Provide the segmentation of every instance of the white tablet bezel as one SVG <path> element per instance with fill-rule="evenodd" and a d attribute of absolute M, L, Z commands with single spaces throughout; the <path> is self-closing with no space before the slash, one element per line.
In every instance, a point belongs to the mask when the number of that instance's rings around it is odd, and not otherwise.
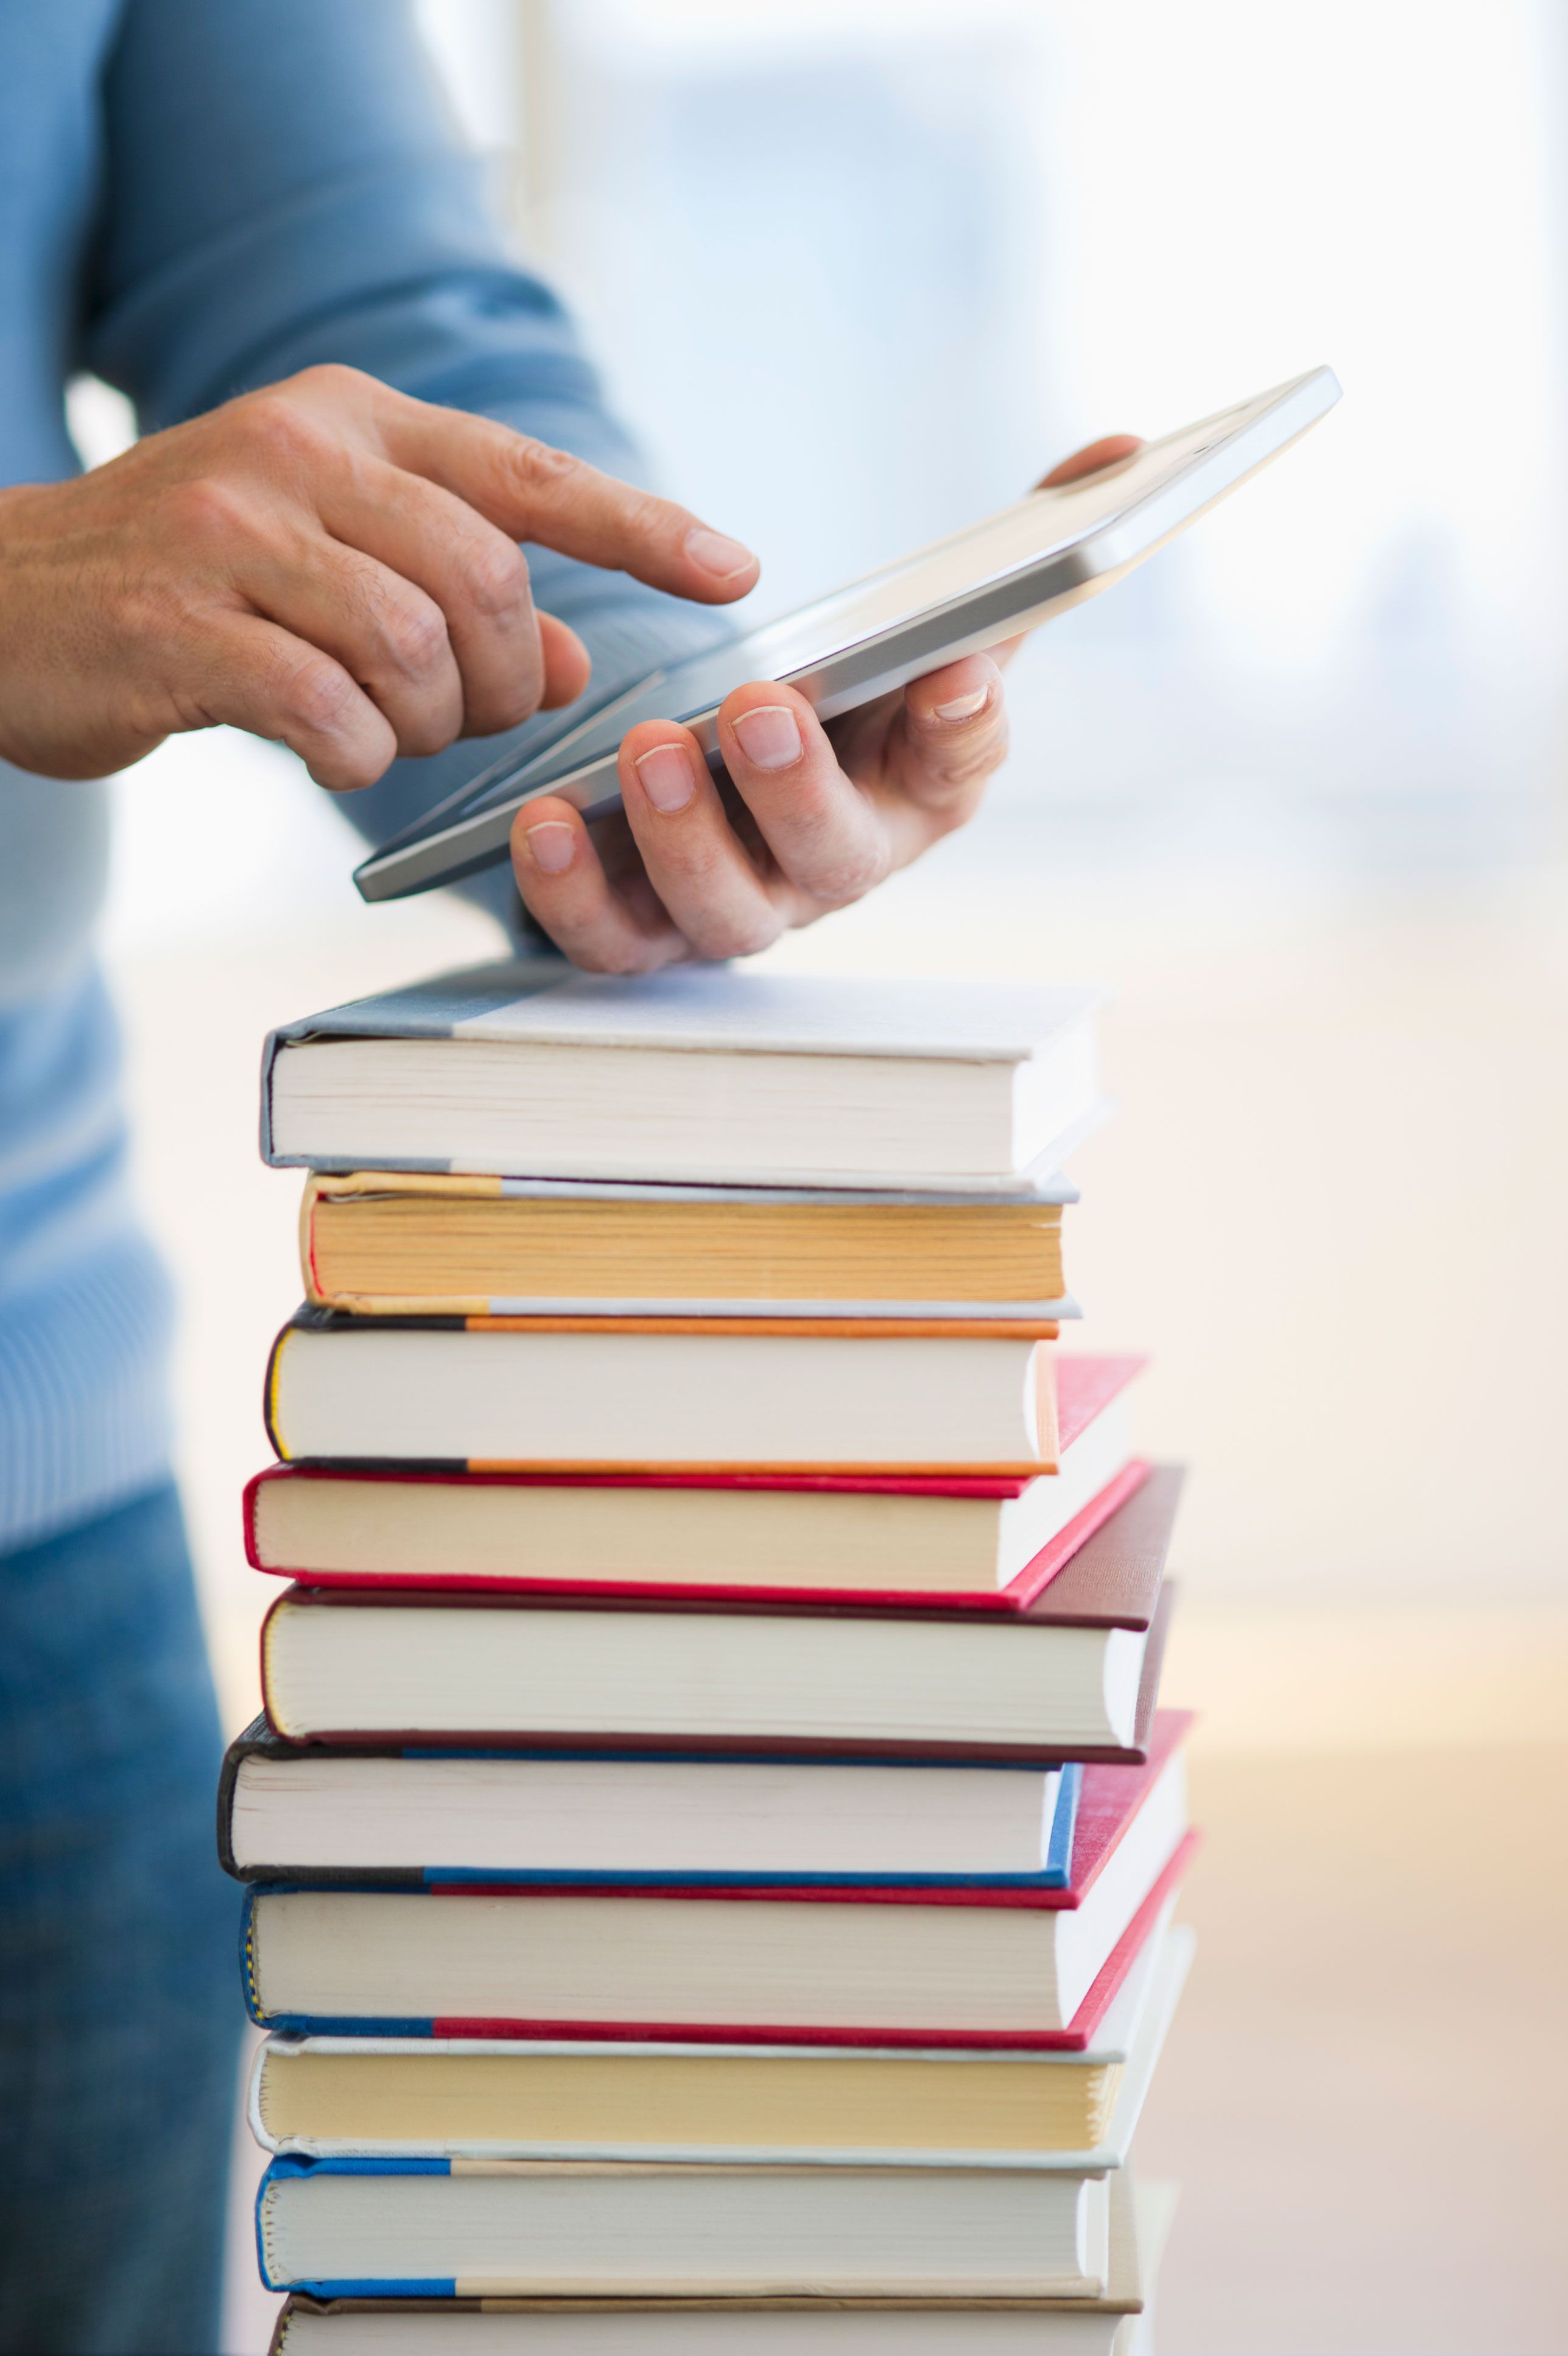
<path fill-rule="evenodd" d="M 1026 498 L 820 600 L 637 682 L 592 707 L 540 751 L 498 762 L 360 865 L 354 878 L 365 900 L 395 898 L 452 882 L 505 858 L 515 812 L 536 796 L 555 794 L 594 818 L 618 806 L 617 751 L 627 728 L 650 718 L 677 719 L 691 727 L 711 765 L 719 766 L 715 714 L 725 695 L 750 680 L 776 680 L 798 689 L 826 721 L 965 654 L 982 650 L 1093 595 L 1124 575 L 1316 423 L 1340 396 L 1335 374 L 1325 366 L 1159 440 L 1105 471 Z"/>

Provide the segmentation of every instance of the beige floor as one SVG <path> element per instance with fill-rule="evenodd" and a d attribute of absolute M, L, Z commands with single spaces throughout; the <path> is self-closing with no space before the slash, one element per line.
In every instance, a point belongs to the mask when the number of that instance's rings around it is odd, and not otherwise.
<path fill-rule="evenodd" d="M 1568 2021 L 1563 2002 L 1568 1928 L 1568 1746 L 1326 1756 L 1207 1756 L 1195 1762 L 1194 1802 L 1209 1837 L 1183 1911 L 1199 1930 L 1200 1952 L 1138 2136 L 1139 2163 L 1184 2185 L 1161 2287 L 1159 2344 L 1164 2356 L 1547 2356 L 1568 2346 Z"/>

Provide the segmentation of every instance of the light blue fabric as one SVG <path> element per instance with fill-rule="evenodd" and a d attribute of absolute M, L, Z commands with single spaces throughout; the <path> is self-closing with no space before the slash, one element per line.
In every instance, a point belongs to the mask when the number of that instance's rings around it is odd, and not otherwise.
<path fill-rule="evenodd" d="M 558 302 L 539 280 L 510 262 L 486 209 L 482 166 L 464 152 L 444 113 L 405 7 L 388 0 L 4 0 L 0 36 L 0 484 L 59 478 L 76 469 L 61 407 L 66 381 L 85 367 L 125 391 L 148 430 L 180 421 L 243 390 L 326 360 L 351 363 L 421 397 L 499 416 L 627 475 L 637 466 Z M 0 1548 L 23 1544 L 149 1485 L 167 1463 L 165 1290 L 125 1197 L 114 1020 L 91 961 L 91 934 L 106 866 L 103 789 L 27 778 L 0 764 Z M 711 639 L 713 615 L 541 552 L 533 567 L 541 603 L 569 619 L 589 644 L 601 686 Z M 502 750 L 501 738 L 403 764 L 349 808 L 373 839 L 390 834 Z M 477 894 L 504 917 L 516 906 L 505 877 L 482 879 Z"/>

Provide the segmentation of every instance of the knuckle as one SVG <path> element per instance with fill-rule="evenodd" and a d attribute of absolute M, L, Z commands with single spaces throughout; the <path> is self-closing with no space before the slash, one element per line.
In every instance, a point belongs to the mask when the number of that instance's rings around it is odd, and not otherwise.
<path fill-rule="evenodd" d="M 445 660 L 448 645 L 446 621 L 435 602 L 412 597 L 383 599 L 375 626 L 385 658 L 398 671 L 413 678 L 423 678 Z"/>
<path fill-rule="evenodd" d="M 825 898 L 832 905 L 843 905 L 861 898 L 882 884 L 890 873 L 891 854 L 886 845 L 877 844 L 863 851 L 860 854 L 839 862 L 822 880 L 822 887 L 817 896 Z"/>
<path fill-rule="evenodd" d="M 196 605 L 188 605 L 156 589 L 132 589 L 120 603 L 114 617 L 115 637 L 129 659 L 137 683 L 134 694 L 145 687 L 156 697 L 165 676 L 177 676 L 199 639 L 208 614 Z"/>
<path fill-rule="evenodd" d="M 298 396 L 296 379 L 293 383 L 263 391 L 240 405 L 239 415 L 249 448 L 271 466 L 293 468 L 316 458 L 328 438 Z"/>
<path fill-rule="evenodd" d="M 519 435 L 513 438 L 510 455 L 512 467 L 525 488 L 551 490 L 581 471 L 581 463 L 569 453 L 533 436 Z"/>
<path fill-rule="evenodd" d="M 216 680 L 220 692 L 213 693 L 214 680 L 173 680 L 166 687 L 143 688 L 129 699 L 124 717 L 127 728 L 137 737 L 168 732 L 171 723 L 180 732 L 195 732 L 220 723 L 216 717 L 224 682 L 220 674 Z"/>
<path fill-rule="evenodd" d="M 323 659 L 299 661 L 280 684 L 276 701 L 285 721 L 313 736 L 338 737 L 349 732 L 360 696 L 352 680 L 334 663 Z"/>
<path fill-rule="evenodd" d="M 850 847 L 819 842 L 787 862 L 792 882 L 828 909 L 852 905 L 885 881 L 891 868 L 891 848 L 880 832 L 869 833 Z"/>
<path fill-rule="evenodd" d="M 324 362 L 312 365 L 285 381 L 287 385 L 334 399 L 357 396 L 377 381 L 362 370 L 345 363 Z"/>
<path fill-rule="evenodd" d="M 713 961 L 757 954 L 776 942 L 784 927 L 781 916 L 768 905 L 757 908 L 705 916 L 698 924 L 685 926 L 686 934 L 701 958 Z"/>
<path fill-rule="evenodd" d="M 252 528 L 248 502 L 237 486 L 215 475 L 200 475 L 175 484 L 165 495 L 166 518 L 180 540 L 205 549 L 214 543 L 231 543 L 237 537 L 248 536 Z"/>
<path fill-rule="evenodd" d="M 527 604 L 531 588 L 528 563 L 520 548 L 498 535 L 494 541 L 487 541 L 473 551 L 463 570 L 468 598 L 478 613 L 486 619 L 508 618 Z"/>
<path fill-rule="evenodd" d="M 1000 717 L 971 742 L 946 744 L 934 729 L 921 732 L 916 745 L 926 791 L 935 797 L 961 796 L 984 780 L 1003 763 L 1008 748 L 1008 732 L 1005 721 Z"/>
<path fill-rule="evenodd" d="M 993 763 L 961 759 L 928 766 L 924 775 L 921 799 L 925 807 L 934 811 L 949 805 L 964 802 L 990 776 Z"/>
<path fill-rule="evenodd" d="M 668 536 L 672 524 L 682 520 L 683 513 L 655 493 L 634 487 L 626 491 L 622 519 L 628 537 L 635 541 L 650 543 Z"/>

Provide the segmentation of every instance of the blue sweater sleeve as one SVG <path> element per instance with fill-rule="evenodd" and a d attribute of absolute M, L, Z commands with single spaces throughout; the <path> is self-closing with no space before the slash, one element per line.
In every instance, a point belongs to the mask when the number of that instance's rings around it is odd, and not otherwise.
<path fill-rule="evenodd" d="M 242 391 L 324 361 L 349 363 L 423 399 L 498 417 L 635 480 L 639 462 L 625 430 L 608 412 L 566 312 L 544 282 L 510 259 L 485 202 L 485 167 L 456 137 L 403 0 L 128 0 L 105 75 L 102 222 L 86 304 L 82 362 L 129 395 L 147 429 L 186 419 Z M 719 616 L 629 581 L 531 549 L 538 602 L 576 627 L 594 655 L 596 693 L 714 639 Z M 531 729 L 458 744 L 433 759 L 402 762 L 344 808 L 372 840 L 393 832 L 506 749 L 528 743 Z"/>

